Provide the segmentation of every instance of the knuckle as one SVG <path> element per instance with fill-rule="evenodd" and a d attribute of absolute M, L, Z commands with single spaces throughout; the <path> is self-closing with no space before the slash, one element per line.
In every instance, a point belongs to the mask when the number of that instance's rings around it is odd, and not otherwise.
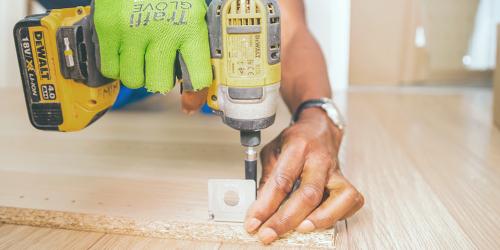
<path fill-rule="evenodd" d="M 299 190 L 300 194 L 305 202 L 309 205 L 314 206 L 318 205 L 321 201 L 323 196 L 323 190 L 315 185 L 311 184 L 306 184 L 300 189 Z"/>
<path fill-rule="evenodd" d="M 330 167 L 334 165 L 334 160 L 333 155 L 327 152 L 322 152 L 317 154 L 318 162 L 319 160 L 320 164 L 325 166 Z"/>
<path fill-rule="evenodd" d="M 293 185 L 293 179 L 290 177 L 284 174 L 278 174 L 273 178 L 276 189 L 280 192 L 287 194 L 291 192 Z"/>
<path fill-rule="evenodd" d="M 355 187 L 351 185 L 348 185 L 344 188 L 343 192 L 352 200 L 357 201 L 361 195 L 362 198 L 362 196 Z"/>
<path fill-rule="evenodd" d="M 274 230 L 275 230 L 278 235 L 282 235 L 288 232 L 292 228 L 292 224 L 293 216 L 283 215 L 282 215 L 278 217 L 268 226 L 270 227 Z"/>
<path fill-rule="evenodd" d="M 303 150 L 307 147 L 309 143 L 309 139 L 306 137 L 302 135 L 298 135 L 298 136 L 293 137 L 293 142 L 296 147 L 301 150 Z"/>
<path fill-rule="evenodd" d="M 294 127 L 291 127 L 282 132 L 282 136 L 286 142 L 291 142 L 295 145 L 304 147 L 307 146 L 310 140 L 307 137 L 307 136 L 300 132 Z"/>
<path fill-rule="evenodd" d="M 257 202 L 253 204 L 252 205 L 248 211 L 246 217 L 253 217 L 258 219 L 261 220 L 261 221 L 266 219 L 267 211 L 265 206 L 264 206 L 260 203 Z"/>

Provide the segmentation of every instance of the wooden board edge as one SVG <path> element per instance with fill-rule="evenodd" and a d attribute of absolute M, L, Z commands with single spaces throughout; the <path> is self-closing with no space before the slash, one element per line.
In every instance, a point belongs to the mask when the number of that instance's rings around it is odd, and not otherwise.
<path fill-rule="evenodd" d="M 496 68 L 494 72 L 493 87 L 494 98 L 493 105 L 493 120 L 499 130 L 500 128 L 500 23 L 497 27 L 497 51 Z"/>
<path fill-rule="evenodd" d="M 140 220 L 121 217 L 113 217 L 102 215 L 98 215 L 68 212 L 41 210 L 22 208 L 4 207 L 0 207 L 0 223 L 52 228 L 113 234 L 117 234 L 168 239 L 179 240 L 204 241 L 235 243 L 250 243 L 259 244 L 258 240 L 254 237 L 246 233 L 240 224 L 227 224 L 208 222 L 204 223 L 190 222 L 173 222 Z M 306 247 L 324 249 L 333 249 L 334 245 L 335 229 L 317 232 L 307 234 L 291 233 L 287 235 L 273 244 L 275 246 L 289 246 Z"/>

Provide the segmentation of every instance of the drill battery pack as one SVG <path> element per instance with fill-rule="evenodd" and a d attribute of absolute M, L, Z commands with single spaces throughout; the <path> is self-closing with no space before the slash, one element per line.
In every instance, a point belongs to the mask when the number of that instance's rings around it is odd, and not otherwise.
<path fill-rule="evenodd" d="M 103 116 L 115 102 L 119 91 L 119 82 L 102 76 L 97 69 L 98 56 L 96 52 L 98 48 L 90 17 L 90 7 L 77 7 L 73 8 L 53 10 L 44 14 L 29 16 L 17 23 L 14 29 L 14 35 L 25 98 L 31 123 L 36 129 L 45 130 L 67 132 L 82 130 Z"/>

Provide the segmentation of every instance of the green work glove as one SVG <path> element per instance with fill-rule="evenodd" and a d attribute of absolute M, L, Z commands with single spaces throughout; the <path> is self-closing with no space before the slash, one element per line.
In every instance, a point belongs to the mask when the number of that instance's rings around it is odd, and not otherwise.
<path fill-rule="evenodd" d="M 189 73 L 189 77 L 193 90 L 199 90 L 210 86 L 212 79 L 212 70 L 210 60 L 210 54 L 208 28 L 205 18 L 207 7 L 205 0 L 93 0 L 93 18 L 99 44 L 100 62 L 99 68 L 104 76 L 114 79 L 120 79 L 125 86 L 133 89 L 145 86 L 148 91 L 166 93 L 173 88 L 175 79 L 174 74 L 174 63 L 178 51 Z"/>

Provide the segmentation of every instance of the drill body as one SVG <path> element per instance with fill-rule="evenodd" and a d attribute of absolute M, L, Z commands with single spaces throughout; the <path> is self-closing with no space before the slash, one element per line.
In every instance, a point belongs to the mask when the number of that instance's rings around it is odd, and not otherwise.
<path fill-rule="evenodd" d="M 280 11 L 278 3 L 274 0 L 213 0 L 208 9 L 208 20 L 214 76 L 214 80 L 208 96 L 208 105 L 221 116 L 224 123 L 232 128 L 240 131 L 241 137 L 241 143 L 246 149 L 245 169 L 247 179 L 256 180 L 257 158 L 255 147 L 261 144 L 260 131 L 267 128 L 273 124 L 275 120 L 281 77 L 281 38 Z"/>
<path fill-rule="evenodd" d="M 76 7 L 73 8 L 53 10 L 45 14 L 30 16 L 19 22 L 14 29 L 14 33 L 25 97 L 31 123 L 38 129 L 66 132 L 82 130 L 103 116 L 116 100 L 120 85 L 119 81 L 105 78 L 99 72 L 97 64 L 99 58 L 97 38 L 92 24 L 90 7 Z M 257 154 L 255 148 L 261 144 L 260 131 L 272 125 L 275 120 L 281 77 L 281 40 L 280 9 L 276 0 L 213 0 L 209 6 L 207 14 L 214 79 L 208 95 L 207 104 L 220 116 L 226 125 L 240 131 L 242 144 L 246 149 L 245 169 L 247 179 L 256 180 Z M 185 83 L 189 81 L 189 75 L 183 72 Z"/>

